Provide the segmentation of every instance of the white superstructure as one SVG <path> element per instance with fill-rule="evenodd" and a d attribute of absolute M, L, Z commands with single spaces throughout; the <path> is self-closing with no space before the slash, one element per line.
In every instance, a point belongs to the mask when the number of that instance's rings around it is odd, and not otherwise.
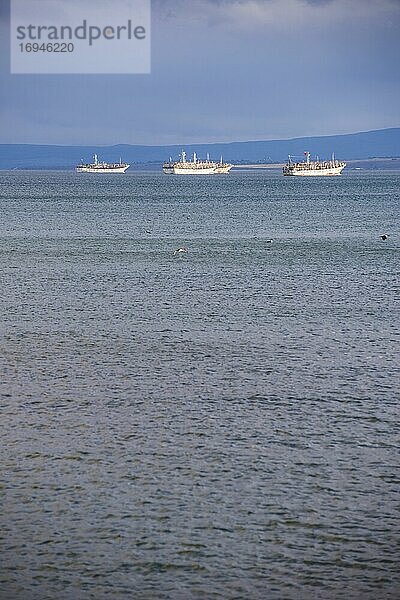
<path fill-rule="evenodd" d="M 194 175 L 203 174 L 205 175 L 221 173 L 228 173 L 232 167 L 232 164 L 224 163 L 221 156 L 221 162 L 219 163 L 210 160 L 209 156 L 204 160 L 198 159 L 196 153 L 193 154 L 193 160 L 186 160 L 186 152 L 183 150 L 178 161 L 173 161 L 172 158 L 167 162 L 163 164 L 163 172 L 167 174 L 183 174 Z"/>
<path fill-rule="evenodd" d="M 128 169 L 130 165 L 126 163 L 123 163 L 121 159 L 119 163 L 112 163 L 100 162 L 96 153 L 93 157 L 93 163 L 87 164 L 83 163 L 76 166 L 76 172 L 95 173 L 124 173 Z"/>
<path fill-rule="evenodd" d="M 288 176 L 333 176 L 340 175 L 346 164 L 345 162 L 336 160 L 333 153 L 331 160 L 325 161 L 321 161 L 317 160 L 313 161 L 310 160 L 310 152 L 305 152 L 306 160 L 302 162 L 293 161 L 290 155 L 289 155 L 287 164 L 283 168 L 283 175 Z"/>

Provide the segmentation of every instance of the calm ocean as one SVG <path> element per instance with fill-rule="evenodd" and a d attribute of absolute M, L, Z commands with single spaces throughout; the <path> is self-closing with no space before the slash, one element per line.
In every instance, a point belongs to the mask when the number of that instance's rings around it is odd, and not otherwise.
<path fill-rule="evenodd" d="M 1 430 L 0 600 L 192 600 L 365 600 L 398 599 L 400 591 L 399 542 L 399 373 L 400 171 L 347 171 L 339 178 L 285 178 L 276 172 L 234 172 L 227 176 L 177 177 L 154 173 L 97 176 L 62 172 L 0 172 L 0 360 Z M 178 246 L 186 246 L 189 252 L 173 255 Z"/>

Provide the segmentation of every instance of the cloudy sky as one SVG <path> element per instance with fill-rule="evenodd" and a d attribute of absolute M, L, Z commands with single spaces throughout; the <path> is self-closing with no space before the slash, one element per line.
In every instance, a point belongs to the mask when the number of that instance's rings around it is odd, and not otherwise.
<path fill-rule="evenodd" d="M 98 144 L 103 145 L 120 143 L 155 144 L 272 139 L 354 132 L 400 126 L 400 0 L 152 0 L 152 67 L 149 75 L 11 75 L 9 60 L 9 0 L 0 0 L 1 14 L 0 91 L 0 143 Z"/>

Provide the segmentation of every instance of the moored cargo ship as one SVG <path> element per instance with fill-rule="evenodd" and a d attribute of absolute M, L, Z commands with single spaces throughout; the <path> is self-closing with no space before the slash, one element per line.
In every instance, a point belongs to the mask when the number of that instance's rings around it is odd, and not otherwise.
<path fill-rule="evenodd" d="M 283 167 L 283 175 L 288 176 L 333 176 L 340 175 L 346 164 L 345 162 L 336 160 L 333 153 L 331 159 L 327 161 L 313 160 L 315 161 L 310 160 L 310 152 L 303 153 L 306 155 L 306 160 L 301 162 L 293 161 L 290 155 L 289 155 L 287 164 Z"/>
<path fill-rule="evenodd" d="M 119 163 L 107 163 L 103 161 L 99 161 L 96 153 L 93 157 L 93 163 L 88 164 L 82 163 L 76 166 L 76 172 L 95 173 L 124 173 L 128 169 L 130 165 L 126 163 L 123 163 L 121 159 Z"/>
<path fill-rule="evenodd" d="M 188 174 L 192 175 L 205 174 L 203 175 L 228 173 L 233 165 L 223 162 L 222 157 L 220 163 L 210 160 L 208 155 L 205 160 L 198 159 L 196 153 L 193 154 L 193 160 L 186 160 L 186 152 L 183 150 L 178 161 L 174 161 L 171 159 L 163 164 L 163 172 L 167 174 Z"/>

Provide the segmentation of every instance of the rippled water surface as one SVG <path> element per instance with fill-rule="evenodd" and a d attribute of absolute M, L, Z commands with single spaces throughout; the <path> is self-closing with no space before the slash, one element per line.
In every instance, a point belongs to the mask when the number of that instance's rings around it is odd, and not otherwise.
<path fill-rule="evenodd" d="M 347 172 L 341 178 L 289 179 L 271 172 L 232 173 L 228 176 L 182 178 L 153 173 L 96 176 L 71 173 L 7 172 L 0 173 L 0 258 L 1 304 L 0 325 L 1 469 L 0 596 L 2 600 L 239 599 L 395 599 L 400 595 L 399 540 L 399 255 L 399 172 Z M 188 253 L 173 254 L 178 246 L 187 246 Z"/>

